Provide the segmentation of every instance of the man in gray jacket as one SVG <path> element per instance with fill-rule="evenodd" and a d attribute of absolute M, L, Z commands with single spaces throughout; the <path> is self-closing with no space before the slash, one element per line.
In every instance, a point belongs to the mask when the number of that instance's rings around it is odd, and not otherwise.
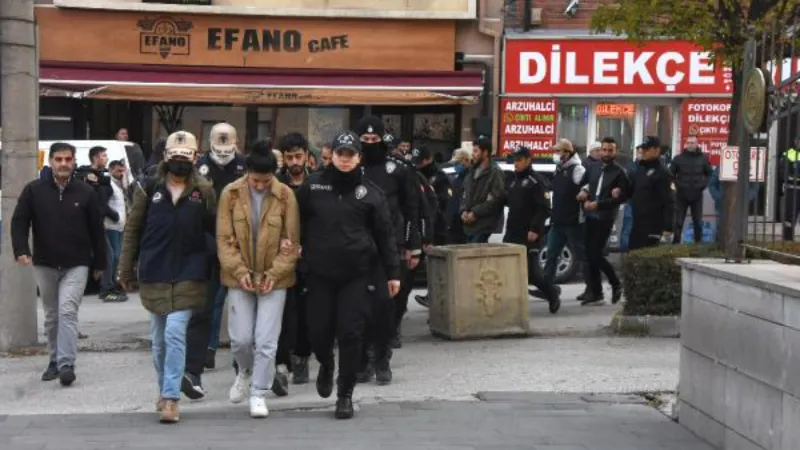
<path fill-rule="evenodd" d="M 492 160 L 492 144 L 490 139 L 485 136 L 481 136 L 473 142 L 473 165 L 465 179 L 463 187 L 463 194 L 460 207 L 460 215 L 468 243 L 486 243 L 492 233 L 502 231 L 503 211 L 506 196 L 504 175 L 502 171 Z"/>

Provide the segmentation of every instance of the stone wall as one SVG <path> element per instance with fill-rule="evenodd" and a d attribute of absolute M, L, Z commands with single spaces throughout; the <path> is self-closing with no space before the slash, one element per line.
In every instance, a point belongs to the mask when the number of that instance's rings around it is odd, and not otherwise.
<path fill-rule="evenodd" d="M 719 260 L 686 259 L 681 261 L 683 282 L 679 400 L 679 422 L 697 435 L 720 449 L 753 450 L 800 450 L 800 268 L 759 260 L 746 264 L 728 264 Z"/>

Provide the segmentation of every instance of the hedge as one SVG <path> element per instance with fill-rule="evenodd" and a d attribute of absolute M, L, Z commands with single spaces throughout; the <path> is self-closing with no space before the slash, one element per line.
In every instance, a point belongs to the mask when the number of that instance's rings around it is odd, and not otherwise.
<path fill-rule="evenodd" d="M 661 245 L 661 246 L 632 251 L 623 258 L 622 267 L 622 274 L 625 297 L 623 315 L 654 315 L 659 316 L 680 315 L 682 290 L 681 281 L 681 269 L 676 260 L 680 258 L 694 257 L 725 258 L 724 252 L 715 245 Z M 770 252 L 748 249 L 747 257 L 751 259 L 769 259 L 782 263 L 800 265 L 800 242 L 777 242 L 755 244 L 769 249 L 791 255 L 798 255 L 798 259 Z"/>

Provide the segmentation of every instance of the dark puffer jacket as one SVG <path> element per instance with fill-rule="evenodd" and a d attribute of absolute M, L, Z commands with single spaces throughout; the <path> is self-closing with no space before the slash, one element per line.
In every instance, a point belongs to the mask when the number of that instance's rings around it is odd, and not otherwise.
<path fill-rule="evenodd" d="M 674 177 L 678 199 L 695 200 L 701 197 L 703 191 L 708 185 L 712 169 L 707 156 L 700 151 L 694 151 L 684 150 L 681 154 L 675 157 L 670 165 L 670 171 Z"/>

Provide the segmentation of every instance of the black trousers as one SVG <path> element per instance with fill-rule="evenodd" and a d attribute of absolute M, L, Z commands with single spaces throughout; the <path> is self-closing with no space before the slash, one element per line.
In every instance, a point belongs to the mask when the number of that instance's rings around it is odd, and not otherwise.
<path fill-rule="evenodd" d="M 547 300 L 554 299 L 556 296 L 556 289 L 554 284 L 546 280 L 543 269 L 539 263 L 539 246 L 532 243 L 526 243 L 528 260 L 528 283 L 533 285 L 543 293 Z"/>
<path fill-rule="evenodd" d="M 391 358 L 390 343 L 396 332 L 396 312 L 394 299 L 389 296 L 388 287 L 388 278 L 382 264 L 376 261 L 373 266 L 376 270 L 371 274 L 370 305 L 370 311 L 361 358 L 360 370 L 364 370 L 369 362 L 369 353 L 372 352 L 376 361 Z"/>
<path fill-rule="evenodd" d="M 405 261 L 401 260 L 401 286 L 397 295 L 392 299 L 394 306 L 394 315 L 395 331 L 399 327 L 408 309 L 408 305 L 410 294 L 413 289 L 413 285 L 416 273 L 422 262 L 420 259 L 420 264 L 413 270 L 409 269 Z"/>
<path fill-rule="evenodd" d="M 673 238 L 673 243 L 677 244 L 681 242 L 687 210 L 688 208 L 691 214 L 691 218 L 693 225 L 694 243 L 702 243 L 703 229 L 702 215 L 703 209 L 703 200 L 702 195 L 697 199 L 691 200 L 679 197 L 675 198 L 675 222 Z"/>
<path fill-rule="evenodd" d="M 371 294 L 369 290 L 371 285 L 369 276 L 365 274 L 348 280 L 333 280 L 310 273 L 307 282 L 307 321 L 311 346 L 318 362 L 323 365 L 332 369 L 334 365 L 334 339 L 338 344 L 339 372 L 338 384 L 340 389 L 348 390 L 353 388 L 359 368 L 366 325 L 370 310 Z"/>
<path fill-rule="evenodd" d="M 298 318 L 297 313 L 297 292 L 294 287 L 287 289 L 285 306 L 283 312 L 282 322 L 275 362 L 276 365 L 285 365 L 290 372 L 292 371 L 291 358 L 296 342 Z"/>
<path fill-rule="evenodd" d="M 292 289 L 295 291 L 294 296 L 296 316 L 296 322 L 295 345 L 293 349 L 293 354 L 299 357 L 309 357 L 312 352 L 309 340 L 309 330 L 307 324 L 307 289 L 305 276 L 302 277 L 298 276 L 297 283 Z"/>
<path fill-rule="evenodd" d="M 186 346 L 186 356 L 185 371 L 196 376 L 200 376 L 204 373 L 205 360 L 211 332 L 212 319 L 214 306 L 216 300 L 216 296 L 220 288 L 220 267 L 218 261 L 215 256 L 211 264 L 211 275 L 207 283 L 207 289 L 206 302 L 203 308 L 194 311 L 187 327 Z"/>
<path fill-rule="evenodd" d="M 629 239 L 628 250 L 635 250 L 643 248 L 658 246 L 660 242 L 660 237 L 651 236 L 646 229 L 638 228 L 634 222 Z"/>
<path fill-rule="evenodd" d="M 606 274 L 610 284 L 613 286 L 620 286 L 620 281 L 613 267 L 604 256 L 604 250 L 613 227 L 614 220 L 602 220 L 594 218 L 587 218 L 585 225 L 586 238 L 585 243 L 586 250 L 588 285 L 591 293 L 596 297 L 602 296 L 602 277 L 601 272 Z"/>

